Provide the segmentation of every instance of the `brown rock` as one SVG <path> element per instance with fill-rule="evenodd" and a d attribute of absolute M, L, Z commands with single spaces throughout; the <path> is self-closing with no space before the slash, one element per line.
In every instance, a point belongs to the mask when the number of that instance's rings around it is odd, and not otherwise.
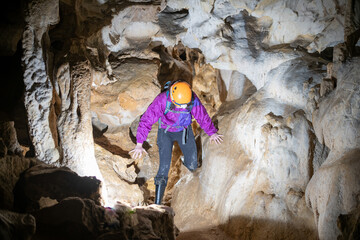
<path fill-rule="evenodd" d="M 14 122 L 12 121 L 1 121 L 0 124 L 0 139 L 2 139 L 3 143 L 6 148 L 6 150 L 5 154 L 13 154 L 22 155 L 22 150 L 20 145 L 17 139 L 16 131 L 14 127 Z"/>
<path fill-rule="evenodd" d="M 321 97 L 325 96 L 329 93 L 335 89 L 336 85 L 336 79 L 332 78 L 328 79 L 330 78 L 324 78 L 320 85 L 320 95 Z"/>
<path fill-rule="evenodd" d="M 135 239 L 152 239 L 171 240 L 175 240 L 179 232 L 174 223 L 174 213 L 172 209 L 168 207 L 156 205 L 152 205 L 145 207 L 140 207 L 132 208 L 126 205 L 119 203 L 115 208 L 116 213 L 119 217 L 120 221 L 124 226 L 120 230 L 114 231 L 101 235 L 97 240 L 109 240 L 122 239 L 126 240 Z"/>
<path fill-rule="evenodd" d="M 92 177 L 81 177 L 67 168 L 61 168 L 51 167 L 45 164 L 41 164 L 28 169 L 21 177 L 16 186 L 15 191 L 15 204 L 18 209 L 29 212 L 30 211 L 38 210 L 40 206 L 39 200 L 43 197 L 48 197 L 52 199 L 55 199 L 59 202 L 68 197 L 78 197 L 91 199 L 100 205 L 100 181 Z"/>
<path fill-rule="evenodd" d="M 125 240 L 138 239 L 150 239 L 175 240 L 178 231 L 173 221 L 174 213 L 171 208 L 162 206 L 154 205 L 132 208 L 126 204 L 119 203 L 113 208 L 102 208 L 89 199 L 71 198 L 66 198 L 57 205 L 34 212 L 38 227 L 36 235 L 37 239 L 46 239 L 89 240 L 93 239 L 102 240 L 121 239 Z"/>
<path fill-rule="evenodd" d="M 103 228 L 104 220 L 104 209 L 96 204 L 91 200 L 87 199 L 73 198 L 66 198 L 58 204 L 51 207 L 45 208 L 42 209 L 33 213 L 36 219 L 37 226 L 36 237 L 38 239 L 68 239 L 79 240 L 83 239 L 86 240 L 95 239 Z"/>
<path fill-rule="evenodd" d="M 0 210 L 0 239 L 9 240 L 30 240 L 34 234 L 36 225 L 35 223 L 35 219 L 32 215 L 28 214 L 22 214 L 8 211 L 4 210 Z"/>
<path fill-rule="evenodd" d="M 5 209 L 13 209 L 14 199 L 13 191 L 16 183 L 19 179 L 22 172 L 31 167 L 32 163 L 33 165 L 32 159 L 15 156 L 7 156 L 0 159 L 0 208 Z"/>

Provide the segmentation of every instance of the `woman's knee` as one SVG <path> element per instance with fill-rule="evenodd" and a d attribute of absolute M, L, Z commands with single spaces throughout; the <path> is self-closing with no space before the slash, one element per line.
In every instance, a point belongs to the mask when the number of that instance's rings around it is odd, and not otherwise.
<path fill-rule="evenodd" d="M 155 186 L 156 185 L 167 185 L 168 177 L 166 176 L 156 176 L 154 179 Z"/>
<path fill-rule="evenodd" d="M 192 172 L 196 170 L 198 166 L 197 157 L 197 155 L 195 151 L 187 160 L 185 156 L 184 163 L 184 165 Z"/>

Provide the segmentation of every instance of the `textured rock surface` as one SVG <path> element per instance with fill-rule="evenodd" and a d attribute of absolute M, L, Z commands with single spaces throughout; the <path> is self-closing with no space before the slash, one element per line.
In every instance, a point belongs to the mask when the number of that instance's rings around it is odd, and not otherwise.
<path fill-rule="evenodd" d="M 135 207 L 120 202 L 114 203 L 115 208 L 105 208 L 99 205 L 99 181 L 86 177 L 79 177 L 76 173 L 64 168 L 58 168 L 30 159 L 13 156 L 8 156 L 0 159 L 1 170 L 0 175 L 1 188 L 0 217 L 0 239 L 16 239 L 20 240 L 27 239 L 103 239 L 175 239 L 178 231 L 174 223 L 174 213 L 171 208 L 160 206 Z M 118 189 L 128 194 L 130 190 Z M 22 214 L 10 211 L 21 210 Z M 15 195 L 15 202 L 13 198 L 13 191 Z M 133 205 L 140 204 L 133 201 Z M 117 200 L 122 198 L 118 195 Z M 136 198 L 135 194 L 131 197 Z"/>
<path fill-rule="evenodd" d="M 175 214 L 172 209 L 168 207 L 155 205 L 151 205 L 146 207 L 126 208 L 120 205 L 115 207 L 117 212 L 121 209 L 125 214 L 129 214 L 134 216 L 131 216 L 131 225 L 133 226 L 134 234 L 130 235 L 129 239 L 160 239 L 175 240 L 178 230 L 173 223 L 173 219 Z"/>
<path fill-rule="evenodd" d="M 36 1 L 29 1 L 26 11 L 26 15 L 25 20 L 26 24 L 22 43 L 24 51 L 22 60 L 25 67 L 24 75 L 25 91 L 25 105 L 27 112 L 29 127 L 29 131 L 35 150 L 36 157 L 47 163 L 55 163 L 59 160 L 60 156 L 53 137 L 49 120 L 51 109 L 51 104 L 53 91 L 50 79 L 46 67 L 46 62 L 45 57 L 47 49 L 42 43 L 42 39 L 46 37 L 48 28 L 51 24 L 55 24 L 59 21 L 58 8 L 59 6 L 58 1 L 34 0 Z"/>
<path fill-rule="evenodd" d="M 344 239 L 349 237 L 345 231 L 338 227 L 341 215 L 348 215 L 359 209 L 359 201 L 360 187 L 358 179 L 358 173 L 360 169 L 360 165 L 359 161 L 360 155 L 360 149 L 348 151 L 341 157 L 328 156 L 328 158 L 312 178 L 306 190 L 306 195 L 307 205 L 312 208 L 317 226 L 319 231 L 319 237 L 322 239 L 335 239 L 338 237 Z M 345 225 L 350 228 L 354 227 L 357 228 L 358 224 L 356 223 L 359 219 L 359 216 L 355 216 L 355 223 L 350 223 Z M 352 239 L 357 239 L 354 235 Z"/>
<path fill-rule="evenodd" d="M 315 111 L 313 117 L 313 121 L 315 132 L 319 140 L 332 150 L 334 152 L 341 153 L 345 152 L 349 149 L 355 149 L 360 147 L 360 109 L 360 92 L 359 83 L 360 83 L 358 66 L 360 62 L 360 58 L 354 58 L 341 65 L 336 75 L 337 77 L 337 85 L 336 89 L 327 95 L 319 99 L 318 110 Z"/>
<path fill-rule="evenodd" d="M 35 219 L 32 215 L 28 214 L 21 214 L 4 210 L 0 210 L 0 238 L 6 240 L 11 239 L 16 240 L 20 240 L 24 239 L 25 240 L 32 239 L 32 237 L 35 233 L 36 226 Z"/>
<path fill-rule="evenodd" d="M 0 122 L 0 134 L 1 132 L 0 138 L 5 148 L 3 148 L 4 150 L 0 152 L 1 156 L 0 157 L 2 157 L 8 154 L 11 155 L 11 154 L 22 155 L 23 151 L 17 139 L 16 131 L 14 127 L 14 122 L 12 121 L 3 121 L 5 122 Z"/>
<path fill-rule="evenodd" d="M 59 137 L 62 144 L 62 156 L 63 158 L 61 164 L 68 167 L 82 176 L 95 176 L 101 180 L 103 179 L 96 161 L 94 154 L 94 143 L 92 135 L 92 131 L 90 105 L 90 94 L 91 76 L 89 62 L 76 58 L 59 67 L 57 76 L 58 86 L 58 93 L 61 97 L 61 112 L 57 123 L 59 132 Z"/>
<path fill-rule="evenodd" d="M 132 208 L 126 205 L 119 203 L 113 208 L 105 208 L 95 205 L 93 201 L 87 199 L 73 198 L 66 198 L 58 204 L 49 208 L 45 208 L 33 213 L 37 222 L 38 230 L 35 236 L 40 239 L 97 239 L 101 240 L 114 239 L 159 239 L 174 240 L 178 231 L 173 223 L 174 213 L 169 208 L 154 206 Z"/>
<path fill-rule="evenodd" d="M 175 219 L 181 231 L 202 235 L 206 230 L 225 238 L 316 239 L 345 239 L 355 236 L 359 228 L 359 182 L 357 177 L 359 149 L 359 51 L 359 2 L 347 0 L 251 1 L 218 0 L 214 1 L 190 0 L 146 1 L 56 1 L 32 0 L 25 3 L 25 27 L 17 20 L 11 32 L 6 25 L 0 27 L 10 37 L 0 40 L 1 55 L 21 55 L 20 45 L 15 51 L 16 42 L 22 37 L 25 95 L 24 99 L 32 145 L 27 145 L 38 160 L 60 166 L 66 166 L 80 174 L 95 176 L 105 184 L 113 205 L 118 199 L 135 206 L 150 203 L 154 195 L 153 180 L 158 164 L 155 123 L 144 147 L 150 152 L 143 159 L 132 161 L 128 153 L 134 146 L 138 119 L 151 101 L 160 91 L 166 81 L 180 78 L 189 81 L 224 136 L 224 144 L 216 148 L 193 122 L 193 126 L 199 151 L 199 170 L 192 175 L 182 166 L 179 148 L 175 145 L 172 165 L 165 200 L 175 208 Z M 171 224 L 167 226 L 171 234 L 167 235 L 156 228 L 172 218 L 165 218 L 150 227 L 152 216 L 143 220 L 133 212 L 133 208 L 121 207 L 136 217 L 122 218 L 131 231 L 106 233 L 81 222 L 84 232 L 93 238 L 102 233 L 101 239 L 138 237 L 172 239 L 175 231 Z M 28 167 L 26 161 L 19 163 L 5 155 L 18 150 L 12 129 L 0 142 L 0 154 L 4 156 L 4 182 L 8 172 L 14 170 L 14 176 L 2 189 L 5 193 L 3 201 L 12 201 L 11 191 L 20 173 Z M 38 207 L 61 208 L 62 200 L 39 194 L 34 201 Z M 89 213 L 94 203 L 77 199 L 75 205 Z M 5 99 L 19 99 L 23 90 L 19 90 L 16 98 L 10 98 L 7 93 Z M 15 103 L 10 103 L 5 111 L 10 112 Z"/>
<path fill-rule="evenodd" d="M 156 77 L 158 70 L 158 66 L 155 62 L 149 61 L 141 63 L 131 60 L 120 63 L 114 60 L 114 64 L 112 68 L 113 77 L 110 80 L 107 75 L 95 74 L 96 78 L 93 79 L 91 101 L 91 108 L 93 112 L 95 112 L 100 122 L 105 123 L 108 127 L 107 133 L 116 133 L 123 129 L 120 127 L 130 125 L 135 118 L 143 113 L 149 104 L 156 96 L 160 91 L 159 86 L 156 85 L 157 82 Z"/>
<path fill-rule="evenodd" d="M 102 224 L 104 221 L 104 209 L 88 199 L 72 198 L 66 198 L 55 205 L 42 209 L 33 213 L 36 219 L 37 229 L 36 237 L 42 239 L 95 239 L 100 233 L 102 229 Z"/>
<path fill-rule="evenodd" d="M 1 194 L 0 203 L 0 209 L 6 209 L 10 210 L 13 208 L 14 202 L 13 190 L 20 177 L 23 172 L 32 166 L 32 159 L 19 157 L 20 156 L 5 156 L 4 158 L 0 158 L 0 179 L 1 185 L 0 189 Z"/>
<path fill-rule="evenodd" d="M 14 188 L 15 207 L 21 211 L 25 211 L 29 212 L 34 211 L 46 206 L 46 198 L 52 199 L 58 202 L 67 197 L 78 197 L 91 199 L 99 204 L 100 202 L 100 181 L 90 177 L 80 177 L 74 172 L 66 168 L 56 168 L 44 164 L 40 164 L 30 168 L 25 171 L 17 183 L 15 190 Z M 52 206 L 52 201 L 48 201 Z"/>
<path fill-rule="evenodd" d="M 130 204 L 134 206 L 143 204 L 144 200 L 143 192 L 139 188 L 138 184 L 134 183 L 138 176 L 135 170 L 133 160 L 123 157 L 111 153 L 112 149 L 107 150 L 104 148 L 96 145 L 95 150 L 96 154 L 95 155 L 100 169 L 104 177 L 104 182 L 107 189 L 108 198 L 110 202 L 108 204 L 111 206 L 115 205 L 117 201 L 119 201 Z"/>
<path fill-rule="evenodd" d="M 309 184 L 306 191 L 307 201 L 308 206 L 312 208 L 319 231 L 319 235 L 321 239 L 334 239 L 338 236 L 346 237 L 346 233 L 341 231 L 338 227 L 338 218 L 342 215 L 349 214 L 359 208 L 359 204 L 360 188 L 358 179 L 360 150 L 360 96 L 359 85 L 360 81 L 358 67 L 360 62 L 360 58 L 354 58 L 340 66 L 337 74 L 337 85 L 336 89 L 324 97 L 319 99 L 319 107 L 314 113 L 313 120 L 315 131 L 317 138 L 325 144 L 330 150 L 330 154 L 324 163 L 314 175 Z"/>
<path fill-rule="evenodd" d="M 246 238 L 251 236 L 255 239 L 265 236 L 272 239 L 283 238 L 295 239 L 299 236 L 316 239 L 316 230 L 313 223 L 312 215 L 305 205 L 304 193 L 312 172 L 311 166 L 313 159 L 311 146 L 314 146 L 314 135 L 308 122 L 305 117 L 303 112 L 291 112 L 291 108 L 281 105 L 274 99 L 263 100 L 264 91 L 259 91 L 244 104 L 241 108 L 219 120 L 219 127 L 226 138 L 224 145 L 216 148 L 205 139 L 203 143 L 203 163 L 199 176 L 188 175 L 182 178 L 176 186 L 172 204 L 176 213 L 182 212 L 184 208 L 190 210 L 175 219 L 180 229 L 185 231 L 194 230 L 198 227 L 204 227 L 191 221 L 193 211 L 196 216 L 203 216 L 202 212 L 207 212 L 205 222 L 210 220 L 215 225 L 223 225 L 226 232 L 235 238 Z M 238 148 L 227 151 L 228 141 Z M 270 111 L 284 109 L 275 115 Z M 293 238 L 289 237 L 295 232 Z"/>

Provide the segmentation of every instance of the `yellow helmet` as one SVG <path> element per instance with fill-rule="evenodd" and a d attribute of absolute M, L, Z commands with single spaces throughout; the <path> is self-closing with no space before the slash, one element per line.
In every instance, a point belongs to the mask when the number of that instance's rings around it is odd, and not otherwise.
<path fill-rule="evenodd" d="M 171 100 L 174 104 L 180 105 L 183 104 L 187 104 L 191 102 L 192 98 L 192 91 L 189 84 L 185 82 L 181 81 L 179 82 L 177 82 L 171 86 L 170 90 L 170 94 Z"/>

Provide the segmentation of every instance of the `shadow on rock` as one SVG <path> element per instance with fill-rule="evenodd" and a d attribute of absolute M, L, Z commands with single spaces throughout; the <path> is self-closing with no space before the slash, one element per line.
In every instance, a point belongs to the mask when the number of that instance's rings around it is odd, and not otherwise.
<path fill-rule="evenodd" d="M 193 229 L 189 231 L 181 231 L 177 239 L 178 240 L 224 240 L 247 239 L 271 239 L 275 240 L 280 239 L 296 240 L 311 239 L 318 239 L 317 230 L 309 228 L 300 223 L 288 223 L 270 220 L 268 219 L 259 219 L 237 216 L 229 219 L 227 223 L 217 226 L 210 226 L 209 228 L 197 229 Z"/>

